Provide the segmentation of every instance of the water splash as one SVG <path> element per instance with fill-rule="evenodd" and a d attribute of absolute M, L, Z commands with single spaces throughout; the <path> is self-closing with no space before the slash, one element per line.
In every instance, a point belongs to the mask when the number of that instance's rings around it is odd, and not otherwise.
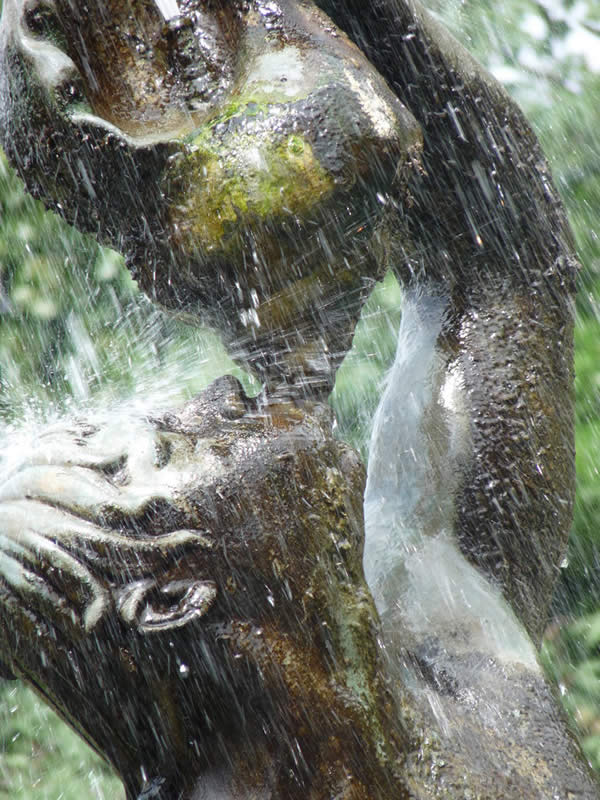
<path fill-rule="evenodd" d="M 437 658 L 442 652 L 452 659 L 477 651 L 503 663 L 520 664 L 538 672 L 534 647 L 499 590 L 470 563 L 461 552 L 453 532 L 456 496 L 472 450 L 464 384 L 458 364 L 451 362 L 439 342 L 448 300 L 441 294 L 425 290 L 410 290 L 405 297 L 396 358 L 373 424 L 365 501 L 366 538 L 363 568 L 389 638 L 418 649 L 426 642 L 436 641 Z"/>

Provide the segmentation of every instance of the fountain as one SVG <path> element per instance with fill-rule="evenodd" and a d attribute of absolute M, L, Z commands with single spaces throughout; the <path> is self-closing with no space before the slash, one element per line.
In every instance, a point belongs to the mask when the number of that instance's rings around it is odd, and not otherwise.
<path fill-rule="evenodd" d="M 598 797 L 598 793 L 537 664 L 536 652 L 568 535 L 573 497 L 572 302 L 576 266 L 566 220 L 534 135 L 514 103 L 417 3 L 377 0 L 366 14 L 354 0 L 213 3 L 139 0 L 96 4 L 5 0 L 0 35 L 0 127 L 3 146 L 31 192 L 72 223 L 123 252 L 140 286 L 153 301 L 219 329 L 233 356 L 260 379 L 264 391 L 252 400 L 233 379 L 223 378 L 183 409 L 115 420 L 71 421 L 46 432 L 3 478 L 0 494 L 0 634 L 7 667 L 30 682 L 118 770 L 130 798 L 171 798 Z M 406 293 L 398 355 L 374 424 L 364 505 L 366 587 L 361 572 L 364 473 L 355 452 L 334 439 L 327 400 L 369 290 L 390 269 Z"/>

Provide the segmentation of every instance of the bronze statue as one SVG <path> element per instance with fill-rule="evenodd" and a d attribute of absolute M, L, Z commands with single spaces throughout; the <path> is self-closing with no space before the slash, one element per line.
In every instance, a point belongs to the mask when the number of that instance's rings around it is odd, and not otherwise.
<path fill-rule="evenodd" d="M 390 713 L 393 703 L 378 666 L 375 611 L 361 572 L 363 467 L 354 451 L 332 439 L 330 412 L 323 406 L 307 414 L 286 403 L 263 409 L 231 378 L 223 378 L 177 414 L 100 424 L 77 422 L 45 432 L 32 455 L 0 490 L 0 638 L 13 670 L 31 682 L 115 768 L 126 784 L 127 797 L 193 798 L 197 797 L 384 798 L 404 791 L 398 763 L 405 735 Z"/>
<path fill-rule="evenodd" d="M 590 800 L 597 793 L 533 659 L 494 659 L 474 645 L 467 651 L 440 651 L 429 669 L 423 653 L 404 651 L 412 665 L 396 660 L 393 637 L 382 649 L 376 611 L 361 572 L 364 469 L 356 453 L 331 435 L 331 412 L 324 404 L 262 403 L 246 397 L 235 379 L 222 378 L 176 414 L 64 423 L 43 432 L 0 488 L 0 643 L 9 668 L 32 684 L 89 743 L 110 761 L 125 784 L 128 799 L 264 798 L 297 799 L 462 798 L 467 791 L 489 798 L 545 798 L 558 787 Z M 420 672 L 423 685 L 413 687 L 407 671 Z M 439 723 L 449 714 L 449 730 Z"/>
<path fill-rule="evenodd" d="M 455 494 L 456 535 L 464 552 L 501 585 L 533 636 L 540 639 L 573 511 L 572 297 L 575 268 L 566 221 L 538 145 L 521 112 L 498 85 L 419 6 L 382 0 L 365 16 L 349 2 L 324 4 L 340 25 L 346 24 L 371 62 L 312 3 L 180 2 L 172 18 L 154 1 L 88 4 L 7 1 L 3 12 L 2 143 L 32 192 L 72 222 L 124 252 L 141 288 L 159 303 L 212 320 L 229 342 L 233 354 L 260 374 L 271 395 L 324 397 L 332 388 L 336 369 L 348 349 L 361 305 L 373 282 L 391 267 L 404 285 L 446 300 L 437 346 L 442 373 L 459 372 L 472 435 L 471 454 L 458 466 L 463 479 Z"/>
<path fill-rule="evenodd" d="M 6 107 L 4 144 L 8 155 L 20 158 L 30 179 L 29 189 L 73 222 L 124 253 L 140 288 L 159 303 L 216 324 L 244 363 L 257 370 L 272 392 L 328 395 L 336 369 L 348 349 L 361 306 L 373 281 L 383 273 L 374 245 L 381 209 L 393 187 L 399 188 L 420 144 L 420 130 L 415 120 L 364 57 L 312 3 L 180 2 L 180 14 L 167 20 L 156 3 L 140 0 L 87 5 L 64 2 L 34 5 L 7 2 L 4 13 L 6 73 L 2 96 L 17 99 L 24 116 L 38 118 L 37 126 L 22 126 Z M 50 48 L 56 69 L 52 75 L 43 63 Z M 58 151 L 70 152 L 69 163 L 55 157 Z"/>
<path fill-rule="evenodd" d="M 538 643 L 568 536 L 573 501 L 572 298 L 576 265 L 563 212 L 535 138 L 519 110 L 498 85 L 414 1 L 378 0 L 366 11 L 355 0 L 267 1 L 134 0 L 93 4 L 63 0 L 4 0 L 0 40 L 0 138 L 30 191 L 71 222 L 122 251 L 141 288 L 156 302 L 217 326 L 234 355 L 265 382 L 263 399 L 252 402 L 226 380 L 181 413 L 142 422 L 136 447 L 122 446 L 101 426 L 59 433 L 38 465 L 30 461 L 0 489 L 2 614 L 8 666 L 31 682 L 117 767 L 131 798 L 260 797 L 501 797 L 596 796 L 596 790 L 569 740 L 515 613 Z M 394 569 L 368 543 L 369 582 L 383 621 L 384 650 L 378 647 L 376 617 L 360 574 L 362 476 L 355 456 L 332 439 L 324 405 L 370 287 L 391 268 L 403 285 L 418 335 L 428 341 L 424 373 L 397 403 L 413 403 L 423 462 L 420 496 L 401 526 L 417 525 L 420 545 L 442 540 L 505 608 L 527 653 L 507 662 L 441 629 L 417 632 L 394 593 L 403 591 L 407 562 L 395 554 Z M 400 427 L 387 472 L 394 473 L 411 444 Z M 511 711 L 490 722 L 482 710 L 487 698 Z M 552 745 L 553 759 L 533 732 L 542 728 Z M 22 534 L 34 507 L 40 518 Z"/>

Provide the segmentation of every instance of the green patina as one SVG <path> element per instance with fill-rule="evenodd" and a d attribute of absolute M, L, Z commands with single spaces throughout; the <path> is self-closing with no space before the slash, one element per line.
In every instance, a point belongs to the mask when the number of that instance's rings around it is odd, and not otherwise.
<path fill-rule="evenodd" d="M 238 115 L 239 107 L 231 106 L 225 113 L 195 134 L 185 157 L 178 162 L 176 185 L 180 200 L 172 205 L 172 217 L 184 237 L 192 237 L 195 245 L 208 251 L 227 248 L 232 232 L 232 227 L 280 218 L 291 215 L 302 217 L 311 212 L 323 197 L 329 195 L 334 187 L 333 178 L 323 169 L 314 155 L 311 145 L 301 135 L 293 134 L 285 136 L 269 131 L 250 132 L 242 129 L 221 137 L 214 131 L 217 125 Z M 244 117 L 259 115 L 261 108 L 244 106 Z"/>
<path fill-rule="evenodd" d="M 233 101 L 226 105 L 217 116 L 212 117 L 209 122 L 195 128 L 181 138 L 185 143 L 193 146 L 203 144 L 210 140 L 217 125 L 226 122 L 239 114 L 243 109 L 245 112 L 245 116 L 249 116 L 252 109 L 248 110 L 242 102 L 238 101 Z"/>

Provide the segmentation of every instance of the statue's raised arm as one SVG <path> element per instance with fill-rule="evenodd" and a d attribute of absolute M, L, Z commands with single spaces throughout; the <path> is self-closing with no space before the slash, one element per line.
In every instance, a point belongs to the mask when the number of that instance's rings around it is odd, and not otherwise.
<path fill-rule="evenodd" d="M 406 257 L 390 264 L 406 287 L 417 316 L 438 337 L 430 357 L 432 400 L 422 413 L 436 418 L 442 434 L 429 443 L 431 461 L 450 474 L 450 485 L 458 475 L 452 500 L 455 532 L 462 550 L 502 588 L 536 642 L 540 641 L 571 525 L 574 488 L 573 373 L 573 299 L 577 266 L 566 215 L 538 142 L 522 111 L 503 89 L 416 0 L 375 0 L 364 14 L 359 0 L 322 0 L 319 4 L 348 32 L 417 120 L 423 139 L 420 170 L 412 170 L 408 184 L 412 203 L 405 219 L 408 227 Z"/>
<path fill-rule="evenodd" d="M 102 0 L 4 0 L 0 36 L 0 142 L 30 191 L 71 223 L 121 251 L 144 293 L 163 306 L 219 328 L 233 355 L 265 383 L 261 400 L 251 400 L 226 379 L 180 413 L 133 421 L 127 438 L 107 427 L 78 425 L 46 436 L 43 455 L 28 457 L 0 488 L 0 601 L 7 667 L 31 681 L 118 769 L 131 799 L 368 798 L 596 798 L 597 790 L 561 719 L 535 657 L 568 536 L 573 504 L 572 302 L 576 266 L 565 216 L 533 132 L 505 91 L 415 2 L 339 0 Z M 324 406 L 369 290 L 390 269 L 403 285 L 405 301 L 399 353 L 372 441 L 367 490 L 366 572 L 382 628 L 361 575 L 363 473 L 355 455 L 334 440 Z"/>

